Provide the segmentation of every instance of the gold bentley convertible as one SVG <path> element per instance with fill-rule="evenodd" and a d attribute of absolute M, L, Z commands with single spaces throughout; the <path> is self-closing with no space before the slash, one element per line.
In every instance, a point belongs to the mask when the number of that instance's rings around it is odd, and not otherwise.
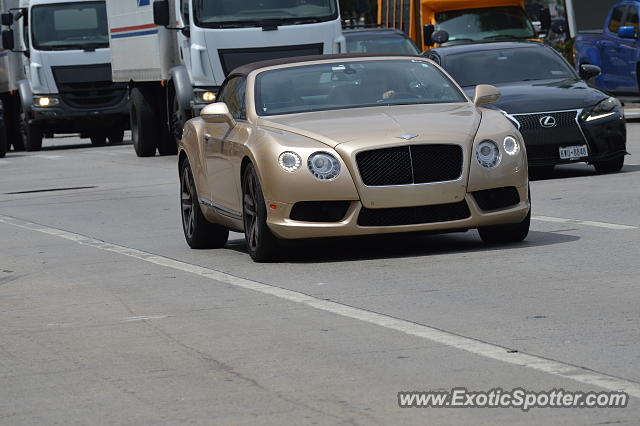
<path fill-rule="evenodd" d="M 217 102 L 203 108 L 201 116 L 187 122 L 179 149 L 179 170 L 181 185 L 182 221 L 186 239 L 191 248 L 214 248 L 226 245 L 229 230 L 244 232 L 249 253 L 258 263 L 275 259 L 280 240 L 423 231 L 444 232 L 477 228 L 483 241 L 493 243 L 520 242 L 528 235 L 530 219 L 527 160 L 521 133 L 500 112 L 481 107 L 496 101 L 501 94 L 493 86 L 478 86 L 471 101 L 458 86 L 436 63 L 418 57 L 335 55 L 260 62 L 238 68 L 229 75 L 220 90 Z"/>

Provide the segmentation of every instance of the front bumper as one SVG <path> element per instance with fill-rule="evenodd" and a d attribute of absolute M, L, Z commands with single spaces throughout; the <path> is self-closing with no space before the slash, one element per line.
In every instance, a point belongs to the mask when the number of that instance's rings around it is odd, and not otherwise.
<path fill-rule="evenodd" d="M 60 133 L 85 133 L 101 129 L 111 129 L 116 128 L 125 129 L 129 129 L 129 108 L 127 96 L 123 96 L 121 100 L 114 104 L 106 106 L 95 106 L 87 109 L 75 108 L 70 106 L 61 100 L 59 104 L 51 107 L 39 107 L 34 105 L 31 110 L 29 123 L 41 127 L 45 132 Z"/>
<path fill-rule="evenodd" d="M 626 155 L 626 125 L 624 116 L 620 113 L 590 122 L 580 120 L 581 110 L 576 110 L 574 129 L 547 129 L 537 128 L 533 129 L 520 128 L 524 138 L 527 151 L 529 166 L 534 167 L 540 167 L 583 162 L 590 164 L 610 160 Z M 589 156 L 571 159 L 560 159 L 560 148 L 573 145 L 588 145 Z M 526 114 L 535 118 L 539 115 L 559 113 L 544 113 L 542 114 Z"/>
<path fill-rule="evenodd" d="M 358 200 L 351 201 L 345 216 L 341 221 L 331 223 L 298 221 L 290 219 L 293 204 L 271 202 L 267 203 L 278 208 L 269 208 L 267 223 L 271 231 L 278 237 L 284 239 L 298 239 L 353 236 L 429 231 L 434 232 L 462 231 L 487 226 L 518 223 L 524 220 L 531 208 L 527 186 L 517 188 L 521 202 L 504 209 L 485 211 L 481 209 L 472 194 L 467 193 L 465 199 L 470 213 L 468 217 L 464 219 L 407 225 L 391 226 L 360 226 L 357 222 L 363 208 L 362 203 Z"/>

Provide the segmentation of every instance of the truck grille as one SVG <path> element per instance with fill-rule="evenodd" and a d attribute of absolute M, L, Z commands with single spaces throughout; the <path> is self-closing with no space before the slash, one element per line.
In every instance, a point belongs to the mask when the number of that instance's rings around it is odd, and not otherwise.
<path fill-rule="evenodd" d="M 380 149 L 361 152 L 356 155 L 356 160 L 363 183 L 368 186 L 383 186 L 420 184 L 456 180 L 462 175 L 463 157 L 463 152 L 461 147 L 457 145 L 450 145 L 432 144 L 430 145 L 415 145 Z"/>
<path fill-rule="evenodd" d="M 96 65 L 76 66 L 70 66 L 52 67 L 52 72 L 62 100 L 66 104 L 72 108 L 83 109 L 90 109 L 114 106 L 120 103 L 126 95 L 127 91 L 127 86 L 123 83 L 113 83 L 111 75 L 111 64 L 94 64 Z"/>
<path fill-rule="evenodd" d="M 362 208 L 358 218 L 358 225 L 364 227 L 387 226 L 396 226 L 435 223 L 467 219 L 471 215 L 466 201 L 462 201 L 457 203 L 435 205 L 395 208 L 373 209 Z"/>
<path fill-rule="evenodd" d="M 520 130 L 524 138 L 525 143 L 529 160 L 538 160 L 559 159 L 559 146 L 580 145 L 587 143 L 576 120 L 578 111 L 570 111 L 513 115 L 520 125 Z M 551 127 L 546 127 L 542 125 L 542 120 L 547 117 L 551 117 L 555 122 L 555 126 Z"/>

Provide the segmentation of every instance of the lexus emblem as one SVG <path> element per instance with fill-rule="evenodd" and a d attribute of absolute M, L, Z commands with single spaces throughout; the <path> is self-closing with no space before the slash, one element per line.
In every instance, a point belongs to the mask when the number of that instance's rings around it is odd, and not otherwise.
<path fill-rule="evenodd" d="M 414 134 L 408 134 L 404 135 L 396 136 L 396 138 L 401 139 L 406 141 L 411 140 L 419 136 L 420 135 Z"/>
<path fill-rule="evenodd" d="M 542 127 L 548 128 L 552 128 L 556 126 L 557 123 L 555 117 L 551 116 L 545 116 L 540 119 L 540 123 Z"/>

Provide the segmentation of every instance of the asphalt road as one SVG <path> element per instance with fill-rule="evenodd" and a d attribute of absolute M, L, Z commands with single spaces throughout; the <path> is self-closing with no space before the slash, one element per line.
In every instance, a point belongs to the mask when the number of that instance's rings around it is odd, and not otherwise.
<path fill-rule="evenodd" d="M 325 241 L 289 247 L 283 264 L 252 264 L 240 234 L 233 234 L 225 250 L 192 251 L 183 240 L 179 215 L 176 157 L 137 158 L 129 144 L 96 148 L 74 138 L 48 140 L 40 153 L 10 153 L 0 164 L 0 425 L 50 424 L 277 424 L 638 424 L 640 417 L 640 263 L 640 124 L 629 125 L 629 158 L 622 174 L 598 175 L 586 165 L 560 167 L 552 176 L 532 182 L 533 212 L 532 232 L 525 243 L 509 246 L 485 247 L 475 232 L 437 236 L 407 236 Z M 539 392 L 559 388 L 576 391 L 626 389 L 632 396 L 626 409 L 508 409 L 398 408 L 397 392 L 408 390 L 449 390 L 455 386 L 478 390 L 523 388 Z"/>

